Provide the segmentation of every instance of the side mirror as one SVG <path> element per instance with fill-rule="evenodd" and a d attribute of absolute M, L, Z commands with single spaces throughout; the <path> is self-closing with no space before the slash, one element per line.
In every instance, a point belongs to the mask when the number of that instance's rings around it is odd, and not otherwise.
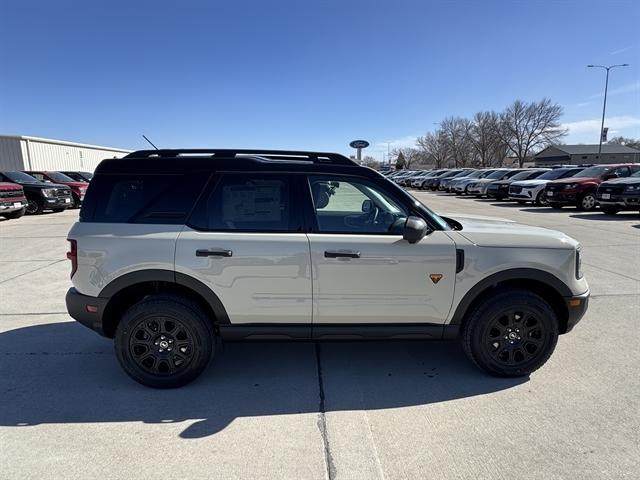
<path fill-rule="evenodd" d="M 403 239 L 407 241 L 412 244 L 416 243 L 422 239 L 426 235 L 428 231 L 428 227 L 425 221 L 421 218 L 415 216 L 411 216 L 406 219 L 403 231 Z"/>
<path fill-rule="evenodd" d="M 361 207 L 361 211 L 364 213 L 370 213 L 373 209 L 373 204 L 372 200 L 368 199 L 367 199 L 363 201 Z"/>

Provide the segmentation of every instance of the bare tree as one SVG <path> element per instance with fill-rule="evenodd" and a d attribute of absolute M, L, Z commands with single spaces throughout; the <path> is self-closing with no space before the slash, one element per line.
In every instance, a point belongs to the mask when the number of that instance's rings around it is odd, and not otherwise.
<path fill-rule="evenodd" d="M 640 139 L 627 138 L 622 136 L 618 136 L 610 139 L 607 143 L 610 144 L 615 144 L 620 145 L 627 146 L 631 148 L 640 149 Z"/>
<path fill-rule="evenodd" d="M 446 143 L 449 154 L 449 158 L 453 163 L 453 167 L 463 167 L 473 162 L 474 153 L 471 139 L 472 123 L 469 119 L 458 117 L 447 117 L 440 124 L 442 133 Z"/>
<path fill-rule="evenodd" d="M 380 161 L 373 157 L 368 155 L 364 156 L 361 163 L 365 166 L 375 169 L 376 169 L 380 167 Z"/>
<path fill-rule="evenodd" d="M 397 148 L 392 150 L 391 155 L 396 156 L 396 168 L 403 168 L 408 169 L 419 164 L 425 164 L 425 157 L 422 152 L 415 148 Z"/>
<path fill-rule="evenodd" d="M 448 162 L 448 148 L 445 136 L 442 131 L 438 130 L 437 132 L 433 133 L 430 132 L 421 137 L 418 137 L 416 143 L 429 163 L 433 164 L 436 169 L 444 168 L 442 167 Z"/>
<path fill-rule="evenodd" d="M 563 112 L 562 106 L 553 102 L 547 97 L 538 102 L 527 103 L 518 99 L 500 114 L 500 136 L 510 152 L 517 158 L 521 167 L 529 156 L 557 142 L 567 134 L 567 130 L 561 127 L 559 120 Z"/>
<path fill-rule="evenodd" d="M 497 166 L 501 166 L 506 152 L 506 147 L 500 135 L 500 115 L 493 111 L 485 111 L 483 112 L 478 112 L 474 115 L 471 130 L 470 140 L 474 151 L 476 162 L 482 167 Z"/>

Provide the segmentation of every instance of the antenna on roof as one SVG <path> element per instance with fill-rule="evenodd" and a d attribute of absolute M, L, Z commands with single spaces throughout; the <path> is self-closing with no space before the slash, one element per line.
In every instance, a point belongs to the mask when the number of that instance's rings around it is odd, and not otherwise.
<path fill-rule="evenodd" d="M 143 133 L 142 136 L 155 150 L 159 150 Z"/>

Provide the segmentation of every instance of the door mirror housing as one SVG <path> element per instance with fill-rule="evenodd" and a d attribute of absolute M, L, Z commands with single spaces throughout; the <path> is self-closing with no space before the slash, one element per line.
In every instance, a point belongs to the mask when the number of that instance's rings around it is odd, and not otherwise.
<path fill-rule="evenodd" d="M 422 218 L 414 216 L 409 216 L 406 221 L 404 226 L 403 233 L 403 239 L 407 241 L 412 244 L 416 243 L 426 236 L 428 232 L 428 227 L 426 223 Z"/>

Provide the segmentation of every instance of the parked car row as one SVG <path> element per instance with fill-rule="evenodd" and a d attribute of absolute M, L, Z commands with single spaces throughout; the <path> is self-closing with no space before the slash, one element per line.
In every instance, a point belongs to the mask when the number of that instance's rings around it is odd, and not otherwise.
<path fill-rule="evenodd" d="M 614 214 L 622 210 L 640 210 L 640 164 L 613 164 L 611 165 L 577 166 L 557 166 L 553 168 L 496 168 L 474 169 L 468 168 L 409 171 L 405 170 L 384 173 L 387 178 L 402 186 L 435 191 L 443 191 L 463 195 L 471 195 L 479 198 L 486 197 L 501 200 L 515 201 L 521 204 L 531 203 L 538 206 L 549 206 L 557 209 L 567 206 L 573 206 L 584 211 L 591 211 L 599 207 L 604 213 Z"/>
<path fill-rule="evenodd" d="M 92 175 L 88 172 L 27 171 L 0 171 L 0 216 L 9 219 L 19 218 L 25 214 L 39 214 L 46 210 L 57 212 L 63 211 L 68 208 L 79 208 L 83 200 Z"/>

